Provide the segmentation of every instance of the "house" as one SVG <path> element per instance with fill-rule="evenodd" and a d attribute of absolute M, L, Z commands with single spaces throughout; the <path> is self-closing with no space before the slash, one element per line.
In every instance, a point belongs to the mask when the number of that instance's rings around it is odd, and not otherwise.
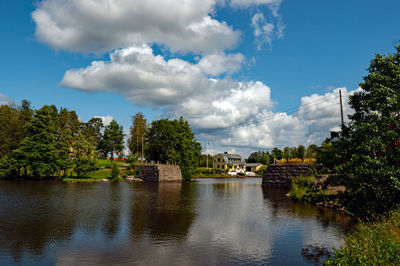
<path fill-rule="evenodd" d="M 251 172 L 255 173 L 264 165 L 261 163 L 247 163 L 246 166 L 246 172 Z"/>
<path fill-rule="evenodd" d="M 244 173 L 246 169 L 246 163 L 242 156 L 241 156 L 237 154 L 230 154 L 226 152 L 222 154 L 218 154 L 213 157 L 213 169 L 216 170 L 224 171 L 228 169 L 229 172 L 242 173 Z"/>

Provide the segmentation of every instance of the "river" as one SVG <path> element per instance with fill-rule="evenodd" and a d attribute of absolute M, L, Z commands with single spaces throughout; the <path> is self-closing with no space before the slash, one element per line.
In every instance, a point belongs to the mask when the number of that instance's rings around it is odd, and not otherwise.
<path fill-rule="evenodd" d="M 343 237 L 353 225 L 350 218 L 328 210 L 322 210 L 310 205 L 289 200 L 285 195 L 288 191 L 280 189 L 261 189 L 261 178 L 244 178 L 242 179 L 199 179 L 191 182 L 150 184 L 142 183 L 67 183 L 52 181 L 41 182 L 27 181 L 0 181 L 0 265 L 182 265 L 309 265 L 320 264 L 323 260 L 302 256 L 302 249 L 308 245 L 324 248 L 340 247 Z"/>

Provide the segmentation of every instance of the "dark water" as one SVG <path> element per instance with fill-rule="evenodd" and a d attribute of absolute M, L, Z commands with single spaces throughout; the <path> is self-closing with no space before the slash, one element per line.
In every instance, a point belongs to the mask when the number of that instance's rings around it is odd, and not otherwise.
<path fill-rule="evenodd" d="M 0 182 L 0 265 L 18 264 L 29 265 L 236 265 L 257 265 L 261 264 L 276 265 L 313 265 L 316 261 L 307 259 L 301 255 L 302 248 L 310 244 L 320 247 L 338 247 L 344 234 L 351 225 L 351 219 L 333 212 L 321 210 L 309 205 L 291 201 L 284 196 L 288 191 L 274 189 L 262 190 L 261 179 L 205 179 L 183 184 L 105 183 L 90 183 L 86 184 L 51 182 Z"/>

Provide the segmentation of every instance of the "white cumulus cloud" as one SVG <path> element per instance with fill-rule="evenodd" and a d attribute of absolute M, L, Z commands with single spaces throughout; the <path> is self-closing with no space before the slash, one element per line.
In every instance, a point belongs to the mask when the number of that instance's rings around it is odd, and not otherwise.
<path fill-rule="evenodd" d="M 36 10 L 31 14 L 36 26 L 36 35 L 38 39 L 56 49 L 99 53 L 134 45 L 141 45 L 147 43 L 155 43 L 165 45 L 175 51 L 209 53 L 235 47 L 241 32 L 235 30 L 225 22 L 214 19 L 209 15 L 214 11 L 217 0 L 211 0 L 144 0 L 140 1 L 122 0 L 44 0 L 38 3 Z"/>

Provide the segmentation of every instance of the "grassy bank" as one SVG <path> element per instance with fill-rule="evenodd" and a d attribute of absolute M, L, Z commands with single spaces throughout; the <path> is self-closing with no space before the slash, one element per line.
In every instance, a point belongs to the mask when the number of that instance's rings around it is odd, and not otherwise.
<path fill-rule="evenodd" d="M 398 210 L 385 217 L 375 222 L 364 222 L 359 225 L 356 230 L 345 239 L 345 245 L 338 250 L 332 260 L 326 262 L 326 265 L 400 265 L 400 210 Z"/>
<path fill-rule="evenodd" d="M 65 178 L 63 178 L 63 181 L 70 182 L 88 182 L 100 180 L 105 179 L 111 179 L 112 177 L 111 161 L 109 160 L 97 159 L 95 167 L 96 171 L 92 171 L 85 177 L 80 177 L 73 175 L 71 175 Z M 118 166 L 120 178 L 127 175 L 128 174 L 128 170 L 126 166 L 122 162 L 118 161 L 114 161 L 114 163 Z"/>

